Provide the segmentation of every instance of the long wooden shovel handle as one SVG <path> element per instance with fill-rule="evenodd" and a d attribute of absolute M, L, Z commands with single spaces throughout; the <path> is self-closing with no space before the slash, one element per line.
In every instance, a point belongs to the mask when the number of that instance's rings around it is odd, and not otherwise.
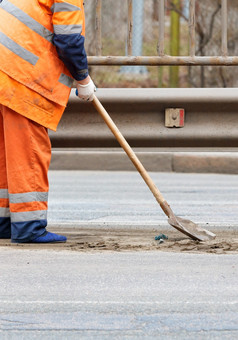
<path fill-rule="evenodd" d="M 164 209 L 164 207 L 167 203 L 161 193 L 158 189 L 140 161 L 117 127 L 103 106 L 95 95 L 94 94 L 94 98 L 92 102 L 94 106 L 103 119 L 114 135 L 119 143 L 126 153 L 138 171 L 139 172 L 153 194 L 157 201 L 161 206 L 167 216 L 169 216 L 169 211 L 166 210 L 168 209 Z"/>

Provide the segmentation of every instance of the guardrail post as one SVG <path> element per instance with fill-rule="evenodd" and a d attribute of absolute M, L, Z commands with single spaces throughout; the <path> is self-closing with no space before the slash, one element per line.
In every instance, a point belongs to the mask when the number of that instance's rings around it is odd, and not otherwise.
<path fill-rule="evenodd" d="M 190 0 L 189 9 L 189 42 L 190 56 L 193 57 L 195 56 L 195 33 L 196 35 L 195 28 L 195 0 Z"/>
<path fill-rule="evenodd" d="M 180 39 L 180 16 L 178 12 L 179 9 L 180 11 L 180 0 L 172 0 L 173 9 L 171 10 L 170 17 L 170 52 L 172 56 L 177 56 L 179 55 Z M 179 67 L 177 66 L 173 66 L 171 67 L 170 68 L 170 77 L 169 81 L 170 87 L 174 88 L 179 86 Z"/>
<path fill-rule="evenodd" d="M 127 53 L 130 57 L 132 54 L 132 45 L 133 27 L 133 0 L 128 0 L 128 22 L 127 39 Z"/>
<path fill-rule="evenodd" d="M 157 49 L 158 53 L 159 56 L 162 57 L 164 56 L 164 48 L 165 30 L 165 0 L 159 0 L 159 4 L 158 8 L 159 12 L 158 14 L 159 22 L 159 37 Z M 158 87 L 163 87 L 163 66 L 160 66 L 158 69 Z"/>
<path fill-rule="evenodd" d="M 165 33 L 164 33 L 165 9 L 165 5 L 164 1 L 166 0 L 159 0 L 159 35 L 158 48 L 158 52 L 159 56 L 163 56 L 164 54 L 164 37 Z"/>
<path fill-rule="evenodd" d="M 222 52 L 222 56 L 227 56 L 228 52 L 227 43 L 227 0 L 222 0 L 222 9 L 221 7 L 222 15 L 222 46 L 221 48 Z"/>
<path fill-rule="evenodd" d="M 101 29 L 101 14 L 102 4 L 102 0 L 96 0 L 96 18 L 95 27 L 96 35 L 96 54 L 97 56 L 101 56 L 102 52 L 102 46 Z"/>
<path fill-rule="evenodd" d="M 130 39 L 132 32 L 132 55 L 135 56 L 141 56 L 142 54 L 143 36 L 143 28 L 144 0 L 132 0 L 132 5 L 131 5 L 131 1 L 128 1 L 128 30 L 130 30 L 128 33 L 128 38 L 126 39 Z M 121 72 L 123 73 L 136 74 L 146 74 L 147 70 L 145 66 L 127 66 L 121 68 Z M 127 55 L 130 55 L 131 50 L 130 52 L 129 48 L 130 48 L 129 42 L 127 42 Z M 130 13 L 131 13 L 131 8 L 132 6 L 132 12 L 133 20 L 132 18 L 133 25 L 133 29 L 132 29 Z"/>

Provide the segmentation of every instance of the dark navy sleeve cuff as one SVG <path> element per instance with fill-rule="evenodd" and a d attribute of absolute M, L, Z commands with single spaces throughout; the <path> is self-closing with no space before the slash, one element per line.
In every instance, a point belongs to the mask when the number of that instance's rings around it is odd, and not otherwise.
<path fill-rule="evenodd" d="M 77 74 L 74 74 L 74 75 L 71 73 L 75 80 L 80 81 L 80 80 L 84 80 L 89 74 L 88 69 L 84 70 L 83 70 Z"/>
<path fill-rule="evenodd" d="M 85 39 L 82 35 L 78 34 L 72 34 L 68 35 L 58 34 L 59 35 L 54 34 L 53 42 L 56 47 L 59 58 L 61 59 L 71 74 L 73 78 L 79 81 L 85 79 L 88 75 L 88 67 L 86 51 L 85 52 L 84 43 Z"/>

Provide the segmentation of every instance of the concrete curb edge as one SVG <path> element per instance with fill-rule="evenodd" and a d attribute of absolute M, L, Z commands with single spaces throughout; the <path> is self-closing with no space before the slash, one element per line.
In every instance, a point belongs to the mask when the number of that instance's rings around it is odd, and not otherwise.
<path fill-rule="evenodd" d="M 176 172 L 199 173 L 210 173 L 233 174 L 238 174 L 238 152 L 171 152 L 149 151 L 135 151 L 138 157 L 148 171 L 157 172 Z M 83 170 L 106 171 L 133 171 L 135 169 L 131 162 L 122 150 L 78 150 L 53 150 L 50 170 Z"/>

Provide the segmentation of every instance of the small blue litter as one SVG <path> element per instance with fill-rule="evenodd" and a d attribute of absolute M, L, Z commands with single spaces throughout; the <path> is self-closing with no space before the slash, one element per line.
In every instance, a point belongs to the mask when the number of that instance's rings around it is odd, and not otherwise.
<path fill-rule="evenodd" d="M 155 240 L 158 240 L 156 241 L 161 240 L 168 240 L 168 236 L 167 236 L 163 234 L 159 234 L 161 235 L 155 236 Z"/>

